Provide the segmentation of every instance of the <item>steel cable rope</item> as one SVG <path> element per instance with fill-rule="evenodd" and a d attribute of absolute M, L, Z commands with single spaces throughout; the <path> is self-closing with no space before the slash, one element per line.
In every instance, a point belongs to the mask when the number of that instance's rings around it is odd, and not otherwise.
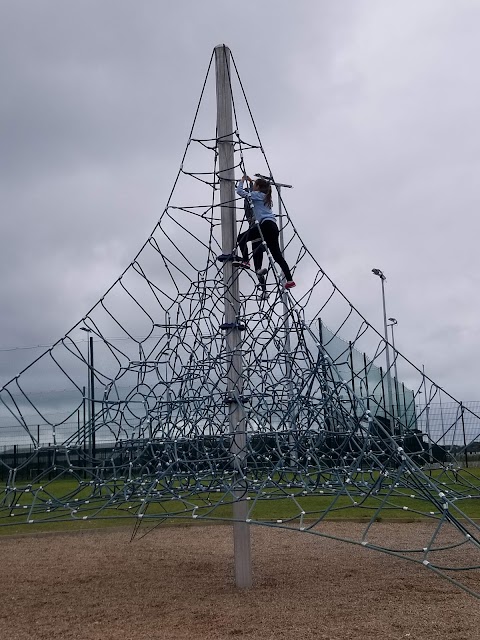
<path fill-rule="evenodd" d="M 165 213 L 176 187 L 179 178 L 182 172 L 182 166 L 187 154 L 188 148 L 190 144 L 191 138 L 195 125 L 206 86 L 208 78 L 214 57 L 214 51 L 211 56 L 201 90 L 189 136 L 188 141 L 183 154 L 180 167 L 167 200 L 167 204 L 164 211 Z M 102 302 L 105 297 L 121 279 L 131 266 L 138 258 L 159 226 L 158 221 L 149 237 L 142 246 L 130 264 L 125 269 L 120 276 L 106 291 L 98 302 L 86 313 L 84 318 L 88 317 L 97 306 Z M 20 375 L 48 353 L 63 339 L 60 339 L 48 350 L 39 356 L 32 362 L 18 373 L 16 377 Z M 66 332 L 68 334 L 80 324 L 83 320 L 74 325 L 70 330 Z M 11 382 L 16 378 L 12 378 L 11 380 L 4 384 L 0 391 L 1 391 Z"/>
<path fill-rule="evenodd" d="M 322 274 L 331 284 L 335 292 L 339 294 L 358 315 L 379 337 L 381 341 L 386 343 L 389 347 L 393 349 L 393 347 L 366 319 L 358 310 L 337 287 L 332 280 L 319 264 L 313 255 L 309 252 L 307 247 L 303 245 L 306 252 L 315 263 Z M 241 78 L 236 65 L 235 60 L 232 53 L 232 60 L 237 76 L 237 77 L 250 117 L 253 126 L 259 143 L 259 147 L 262 153 L 273 182 L 275 182 L 271 168 L 266 155 L 264 149 L 245 91 Z M 443 388 L 435 383 L 427 376 L 424 376 L 427 380 L 450 398 L 455 401 L 457 400 Z M 418 367 L 402 354 L 403 359 L 419 373 L 422 373 Z M 300 237 L 289 215 L 288 219 L 292 226 L 297 237 Z M 480 420 L 480 415 L 470 411 L 476 417 Z M 284 206 L 286 214 L 288 215 L 288 209 Z M 395 347 L 394 351 L 399 353 Z"/>
<path fill-rule="evenodd" d="M 175 260 L 181 255 L 193 269 L 193 265 L 177 241 L 175 259 L 168 258 L 159 246 L 153 232 L 169 238 L 159 221 L 148 241 L 160 257 L 176 291 L 160 291 L 149 277 L 137 257 L 129 266 L 144 279 L 162 309 L 176 309 L 177 328 L 169 336 L 169 351 L 166 375 L 175 380 L 175 400 L 169 404 L 175 405 L 176 414 L 169 409 L 169 423 L 165 427 L 164 436 L 175 438 L 170 445 L 165 442 L 157 448 L 157 443 L 139 442 L 134 439 L 147 436 L 148 424 L 142 416 L 132 433 L 130 443 L 125 444 L 129 452 L 123 459 L 119 456 L 115 474 L 128 474 L 129 482 L 134 474 L 139 474 L 133 481 L 131 494 L 136 515 L 147 516 L 150 502 L 161 503 L 164 510 L 165 492 L 156 490 L 158 478 L 171 487 L 171 496 L 181 500 L 190 517 L 201 507 L 186 501 L 186 496 L 198 496 L 198 491 L 204 489 L 203 482 L 209 487 L 225 486 L 229 502 L 235 499 L 233 481 L 228 477 L 228 460 L 224 464 L 227 475 L 214 477 L 222 465 L 198 438 L 210 433 L 220 436 L 226 410 L 222 405 L 220 385 L 221 375 L 228 361 L 222 353 L 225 334 L 218 331 L 217 321 L 222 317 L 222 297 L 218 287 L 219 269 L 213 278 L 207 279 L 208 268 L 213 267 L 214 223 L 217 209 L 215 203 L 216 165 L 214 161 L 212 181 L 199 180 L 212 189 L 212 205 L 199 217 L 193 207 L 180 207 L 175 210 L 190 216 L 205 219 L 210 228 L 207 244 L 190 232 L 190 217 L 184 225 L 174 216 L 168 204 L 161 217 L 164 221 L 171 220 L 207 249 L 207 266 L 204 277 L 191 278 L 188 286 L 177 284 L 175 275 L 182 270 Z M 251 469 L 246 468 L 241 479 L 244 492 L 257 487 L 256 498 L 279 500 L 286 492 L 289 465 L 288 458 L 296 450 L 284 436 L 294 432 L 284 429 L 281 437 L 278 431 L 294 417 L 299 428 L 309 430 L 313 425 L 319 429 L 327 424 L 320 422 L 320 414 L 309 406 L 302 417 L 302 402 L 317 403 L 318 412 L 323 411 L 335 421 L 335 427 L 345 432 L 323 450 L 333 459 L 328 461 L 321 474 L 318 467 L 322 449 L 313 446 L 313 440 L 307 441 L 302 454 L 304 458 L 298 461 L 297 483 L 309 495 L 325 483 L 337 501 L 321 511 L 323 520 L 327 514 L 347 507 L 338 504 L 340 494 L 352 501 L 362 486 L 357 482 L 348 483 L 354 476 L 355 465 L 367 463 L 376 470 L 392 466 L 398 457 L 395 441 L 387 434 L 383 451 L 379 445 L 374 451 L 366 451 L 374 435 L 370 425 L 368 432 L 360 423 L 361 414 L 366 415 L 364 399 L 344 381 L 339 367 L 345 362 L 346 348 L 333 360 L 327 360 L 325 350 L 318 347 L 317 360 L 307 341 L 307 332 L 315 344 L 318 340 L 302 318 L 302 305 L 297 301 L 291 313 L 294 345 L 291 351 L 295 360 L 296 391 L 297 399 L 291 403 L 285 382 L 289 374 L 280 356 L 292 355 L 285 353 L 285 343 L 280 332 L 286 323 L 276 306 L 281 300 L 278 285 L 272 305 L 258 305 L 258 309 L 248 306 L 253 300 L 251 295 L 245 297 L 241 307 L 248 322 L 243 336 L 246 347 L 244 380 L 254 376 L 258 367 L 263 377 L 258 396 L 251 401 L 260 404 L 265 408 L 252 414 L 254 420 L 264 420 L 267 438 L 278 425 L 273 441 L 264 447 L 264 462 L 268 462 L 270 479 L 262 469 L 261 458 L 254 457 Z M 115 356 L 120 371 L 110 379 L 110 389 L 118 389 L 117 381 L 128 375 L 137 375 L 137 382 L 132 391 L 148 399 L 150 393 L 140 387 L 147 379 L 148 364 L 133 363 L 126 348 L 122 357 L 114 345 L 106 345 Z M 377 486 L 379 498 L 387 508 L 399 508 L 389 499 L 400 495 L 394 485 L 395 479 L 405 484 L 402 475 L 407 465 L 403 462 L 391 475 L 389 480 L 383 479 Z M 139 361 L 146 360 L 148 354 L 143 343 L 153 335 L 139 341 L 116 317 L 113 304 L 105 299 L 107 293 L 97 305 L 105 311 L 106 317 L 114 322 L 139 346 Z M 99 501 L 103 491 L 108 493 L 110 486 L 105 480 L 109 461 L 96 468 L 93 464 L 94 454 L 90 457 L 92 466 L 84 471 L 94 482 L 93 494 Z M 115 498 L 111 497 L 93 508 L 85 507 L 88 517 L 94 512 L 106 517 Z M 55 353 L 51 353 L 51 361 L 72 382 L 76 382 L 65 368 L 63 360 Z M 118 428 L 125 432 L 130 416 L 126 407 L 118 412 Z M 161 386 L 148 386 L 159 407 L 166 403 Z M 69 344 L 67 337 L 59 341 L 80 362 L 85 362 L 78 349 Z M 73 470 L 74 454 L 67 451 L 67 469 L 60 468 L 58 478 Z M 132 300 L 153 325 L 154 316 L 140 302 L 140 298 Z M 349 303 L 348 311 L 333 335 L 337 336 L 340 327 L 344 327 L 355 310 Z M 182 166 L 192 139 L 193 126 L 189 142 L 182 161 L 181 173 L 195 179 L 208 173 L 187 174 Z M 215 514 L 215 505 L 225 504 L 224 498 L 207 505 L 206 518 Z M 82 319 L 101 334 L 98 323 L 90 316 L 93 309 Z M 129 285 L 120 280 L 120 290 L 124 290 L 127 299 L 133 295 Z M 211 419 L 212 412 L 217 412 L 216 421 L 210 432 L 204 422 Z M 153 482 L 151 474 L 155 459 L 162 465 Z M 240 141 L 236 146 L 244 166 L 244 143 L 238 135 Z M 159 340 L 156 353 L 158 361 L 167 349 Z M 16 380 L 22 401 L 27 393 L 25 386 Z M 317 479 L 312 483 L 308 477 L 309 469 L 313 469 Z M 65 495 L 58 502 L 59 507 L 68 507 Z M 310 300 L 313 292 L 312 288 L 300 301 Z M 357 333 L 365 332 L 370 325 L 363 323 Z M 254 447 L 248 444 L 247 455 L 254 456 Z M 60 458 L 55 450 L 51 470 Z M 223 450 L 228 451 L 228 441 L 222 436 Z M 193 330 L 193 340 L 186 339 L 189 327 Z M 209 382 L 210 374 L 217 382 L 213 389 Z M 271 361 L 268 366 L 263 367 L 263 355 Z M 249 486 L 250 474 L 259 481 Z M 386 433 L 381 424 L 375 424 L 380 433 Z M 430 481 L 431 492 L 436 490 L 437 483 Z M 348 405 L 344 405 L 341 393 L 343 388 Z M 313 415 L 318 416 L 318 426 L 312 423 Z M 328 376 L 323 378 L 323 366 L 328 368 Z M 28 512 L 29 517 L 37 507 L 35 503 Z M 94 377 L 102 376 L 96 367 Z M 323 386 L 326 379 L 329 386 L 328 392 Z M 316 399 L 317 386 L 322 395 Z M 168 465 L 163 452 L 171 458 Z M 307 255 L 301 247 L 299 256 Z M 423 483 L 424 494 L 430 495 Z M 21 408 L 13 403 L 21 416 Z M 264 496 L 258 488 L 266 490 Z M 255 348 L 257 337 L 261 340 Z M 111 452 L 111 462 L 116 460 Z M 187 270 L 182 273 L 188 279 Z M 337 291 L 334 285 L 332 297 Z M 211 335 L 205 338 L 205 330 Z M 260 337 L 263 330 L 266 338 Z M 16 478 L 14 469 L 11 478 Z M 289 497 L 293 504 L 296 499 Z M 327 437 L 323 427 L 323 437 Z M 297 500 L 296 508 L 301 508 Z M 154 354 L 156 347 L 149 354 Z"/>

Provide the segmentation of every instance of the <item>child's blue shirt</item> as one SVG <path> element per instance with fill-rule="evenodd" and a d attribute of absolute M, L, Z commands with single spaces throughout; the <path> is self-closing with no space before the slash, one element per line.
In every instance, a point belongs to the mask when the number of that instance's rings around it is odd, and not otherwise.
<path fill-rule="evenodd" d="M 266 206 L 264 202 L 265 194 L 259 191 L 251 191 L 243 189 L 243 181 L 238 181 L 236 189 L 236 193 L 244 198 L 250 197 L 253 205 L 255 219 L 260 224 L 266 220 L 270 220 L 275 221 L 275 215 L 270 207 Z"/>

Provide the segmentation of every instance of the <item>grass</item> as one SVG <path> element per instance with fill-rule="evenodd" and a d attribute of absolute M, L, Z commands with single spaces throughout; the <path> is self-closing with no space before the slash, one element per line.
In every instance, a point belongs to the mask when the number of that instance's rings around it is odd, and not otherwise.
<path fill-rule="evenodd" d="M 173 484 L 174 498 L 155 498 L 147 504 L 137 496 L 129 499 L 122 494 L 122 488 L 131 486 L 122 479 L 99 485 L 86 481 L 80 483 L 72 477 L 62 477 L 56 480 L 46 481 L 44 485 L 19 483 L 15 492 L 7 492 L 2 506 L 0 503 L 0 535 L 47 531 L 81 531 L 125 525 L 132 526 L 140 513 L 144 513 L 143 518 L 153 524 L 160 522 L 171 524 L 206 522 L 211 518 L 216 522 L 231 520 L 233 516 L 232 495 L 219 492 L 180 492 L 180 481 Z M 271 487 L 261 500 L 255 500 L 255 494 L 250 494 L 249 517 L 252 521 L 290 523 L 297 527 L 306 522 L 314 522 L 319 519 L 365 521 L 373 519 L 402 521 L 423 520 L 441 513 L 443 501 L 438 495 L 439 505 L 435 506 L 421 495 L 421 491 L 410 488 L 396 488 L 394 493 L 386 497 L 388 489 L 374 497 L 360 495 L 360 491 L 352 491 L 351 495 L 337 495 L 334 489 L 322 495 L 306 495 L 297 488 L 287 489 L 290 493 Z M 461 517 L 455 506 L 471 519 L 480 519 L 480 469 L 463 470 L 457 475 L 437 469 L 429 474 L 453 501 L 452 512 L 456 517 Z M 365 478 L 365 474 L 357 473 L 351 481 L 359 483 Z M 380 478 L 377 472 L 369 475 L 371 485 Z M 463 497 L 469 492 L 478 497 Z M 202 481 L 208 483 L 208 477 Z"/>

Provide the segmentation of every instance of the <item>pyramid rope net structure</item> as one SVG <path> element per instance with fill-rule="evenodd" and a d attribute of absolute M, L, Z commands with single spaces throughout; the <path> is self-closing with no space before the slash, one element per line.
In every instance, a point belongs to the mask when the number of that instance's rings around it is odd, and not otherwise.
<path fill-rule="evenodd" d="M 232 324 L 225 320 L 225 264 L 231 258 L 222 254 L 220 206 L 219 146 L 208 91 L 212 78 L 212 55 L 182 161 L 165 209 L 141 250 L 96 305 L 63 337 L 0 389 L 0 483 L 0 527 L 43 525 L 68 520 L 131 519 L 135 532 L 146 532 L 163 523 L 189 520 L 232 521 L 232 505 L 240 499 L 247 503 L 246 523 L 291 529 L 327 537 L 337 537 L 329 525 L 336 519 L 354 516 L 361 524 L 361 534 L 344 540 L 422 564 L 479 597 L 480 529 L 473 515 L 480 496 L 479 470 L 463 464 L 480 440 L 480 416 L 434 383 L 381 336 L 334 284 L 303 243 L 282 200 L 281 232 L 286 257 L 299 283 L 295 290 L 285 291 L 281 273 L 264 244 L 264 266 L 269 270 L 263 287 L 253 270 L 230 268 L 239 285 L 238 316 Z M 234 169 L 238 177 L 264 167 L 275 188 L 275 182 L 234 62 L 232 76 Z M 402 518 L 406 513 L 429 524 L 416 547 L 393 548 L 382 532 L 381 519 Z M 233 357 L 241 357 L 240 383 L 233 393 L 227 383 Z M 247 228 L 241 197 L 227 203 L 237 217 L 239 233 Z M 234 354 L 226 347 L 230 331 L 240 331 L 241 341 Z M 242 408 L 242 424 L 237 432 L 230 431 L 231 413 Z"/>

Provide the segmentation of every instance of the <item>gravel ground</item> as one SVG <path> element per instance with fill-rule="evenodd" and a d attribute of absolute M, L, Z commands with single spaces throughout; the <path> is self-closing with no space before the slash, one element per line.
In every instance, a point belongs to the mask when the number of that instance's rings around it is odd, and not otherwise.
<path fill-rule="evenodd" d="M 264 527 L 252 528 L 254 588 L 239 592 L 233 585 L 232 531 L 230 526 L 162 527 L 130 543 L 131 528 L 62 534 L 57 533 L 2 537 L 2 575 L 0 587 L 0 638 L 7 640 L 119 640 L 247 638 L 251 639 L 382 640 L 406 638 L 413 640 L 477 640 L 480 636 L 480 602 L 423 566 L 365 548 L 307 534 Z M 372 536 L 402 548 L 422 545 L 429 533 L 426 524 L 377 524 Z M 352 523 L 330 523 L 329 533 L 358 539 L 363 525 Z M 480 591 L 480 571 L 466 577 L 471 587 Z M 468 550 L 461 551 L 463 562 Z"/>

